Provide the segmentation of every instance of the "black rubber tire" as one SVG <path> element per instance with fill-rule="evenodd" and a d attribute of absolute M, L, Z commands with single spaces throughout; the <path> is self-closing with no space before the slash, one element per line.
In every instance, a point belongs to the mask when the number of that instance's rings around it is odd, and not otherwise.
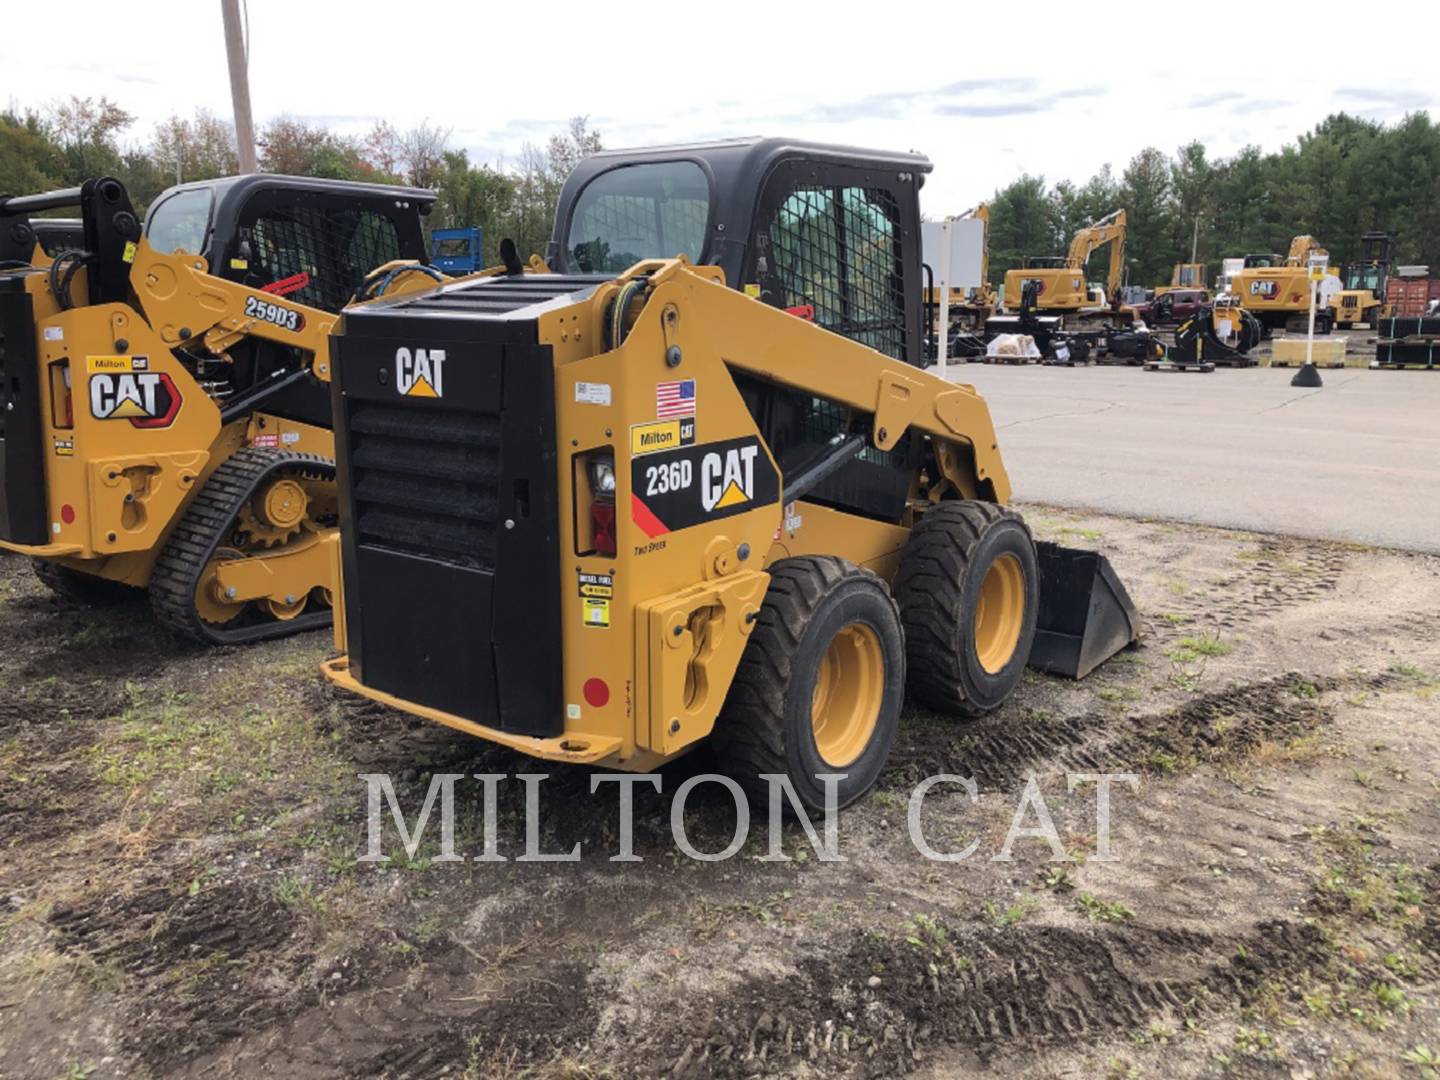
<path fill-rule="evenodd" d="M 861 755 L 845 769 L 837 791 L 837 809 L 858 800 L 875 784 L 890 754 L 904 698 L 905 652 L 899 610 L 883 580 L 869 571 L 836 556 L 785 558 L 771 566 L 771 583 L 712 735 L 712 748 L 722 769 L 743 787 L 757 806 L 768 806 L 769 786 L 761 774 L 786 774 L 806 809 L 823 812 L 826 794 L 816 775 L 840 772 L 823 761 L 816 746 L 811 717 L 815 681 L 822 657 L 839 630 L 860 622 L 875 632 L 883 655 L 884 687 L 875 730 Z"/>
<path fill-rule="evenodd" d="M 903 552 L 895 583 L 907 644 L 908 688 L 912 699 L 941 714 L 974 717 L 993 710 L 1004 702 L 1022 678 L 1034 639 L 1039 599 L 1038 567 L 1033 537 L 1019 514 L 987 501 L 952 501 L 929 508 L 912 531 Z M 1017 644 L 1010 661 L 996 674 L 984 670 L 975 645 L 974 615 L 981 586 L 991 565 L 1004 553 L 1016 556 L 1024 577 L 1025 611 Z"/>
<path fill-rule="evenodd" d="M 31 564 L 36 577 L 56 596 L 69 602 L 92 607 L 108 607 L 133 602 L 142 596 L 142 591 L 137 588 L 82 572 L 49 560 L 31 558 Z"/>

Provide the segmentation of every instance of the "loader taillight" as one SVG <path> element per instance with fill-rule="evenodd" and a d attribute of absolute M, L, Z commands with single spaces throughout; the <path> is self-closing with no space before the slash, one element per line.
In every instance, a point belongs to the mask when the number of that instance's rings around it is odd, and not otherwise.
<path fill-rule="evenodd" d="M 596 554 L 614 557 L 617 552 L 615 506 L 613 502 L 606 503 L 598 501 L 592 502 L 590 510 L 591 534 L 591 546 Z"/>
<path fill-rule="evenodd" d="M 585 473 L 590 487 L 590 505 L 589 509 L 590 539 L 589 548 L 595 555 L 614 556 L 617 552 L 616 525 L 616 483 L 613 454 L 607 451 L 588 455 L 585 461 Z"/>
<path fill-rule="evenodd" d="M 68 429 L 74 427 L 73 399 L 72 383 L 69 360 L 53 362 L 50 366 L 50 390 L 52 425 L 57 428 Z"/>

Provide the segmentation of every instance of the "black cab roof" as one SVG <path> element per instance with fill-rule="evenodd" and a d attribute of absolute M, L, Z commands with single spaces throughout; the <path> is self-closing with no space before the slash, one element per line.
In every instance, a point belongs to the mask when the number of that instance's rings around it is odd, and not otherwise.
<path fill-rule="evenodd" d="M 925 155 L 914 152 L 899 152 L 776 137 L 745 137 L 725 140 L 599 151 L 580 161 L 565 182 L 558 201 L 553 234 L 545 259 L 557 272 L 572 272 L 564 249 L 576 203 L 586 186 L 598 177 L 613 170 L 634 165 L 684 161 L 694 162 L 705 173 L 711 187 L 711 205 L 702 262 L 723 267 L 732 281 L 738 277 L 739 264 L 765 179 L 776 169 L 789 164 L 813 164 L 818 168 L 839 166 L 869 170 L 912 177 L 917 189 L 934 166 Z"/>

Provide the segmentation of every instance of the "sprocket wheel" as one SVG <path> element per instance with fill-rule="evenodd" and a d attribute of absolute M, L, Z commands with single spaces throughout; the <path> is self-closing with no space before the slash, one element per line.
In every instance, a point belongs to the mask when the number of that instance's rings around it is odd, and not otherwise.
<path fill-rule="evenodd" d="M 299 534 L 305 521 L 308 508 L 308 494 L 298 478 L 282 475 L 273 479 L 242 506 L 237 517 L 236 528 L 249 538 L 249 546 L 270 549 L 286 543 Z"/>

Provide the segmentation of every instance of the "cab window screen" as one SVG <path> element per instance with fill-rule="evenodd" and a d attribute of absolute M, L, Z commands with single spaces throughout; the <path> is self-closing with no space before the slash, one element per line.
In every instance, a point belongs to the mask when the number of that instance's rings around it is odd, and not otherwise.
<path fill-rule="evenodd" d="M 703 249 L 710 202 L 709 184 L 702 169 L 691 161 L 624 166 L 602 174 L 588 184 L 575 204 L 565 248 L 572 268 L 585 273 L 618 273 L 645 259 L 673 257 L 682 254 L 697 262 Z"/>
<path fill-rule="evenodd" d="M 307 206 L 273 210 L 256 220 L 251 230 L 250 284 L 260 287 L 283 281 L 296 280 L 298 286 L 285 294 L 296 302 L 334 312 L 344 308 L 370 271 L 401 256 L 396 226 L 386 216 L 374 211 L 334 207 L 320 208 Z"/>
<path fill-rule="evenodd" d="M 212 192 L 207 188 L 177 192 L 156 207 L 151 217 L 147 235 L 151 247 L 160 254 L 172 254 L 178 250 L 197 255 L 204 251 L 209 224 L 212 199 Z"/>
<path fill-rule="evenodd" d="M 899 208 L 893 194 L 886 190 L 855 187 L 804 186 L 795 190 L 777 210 L 767 232 L 773 265 L 769 268 L 781 290 L 785 306 L 813 306 L 816 323 L 895 358 L 906 357 L 906 331 L 902 268 L 898 238 Z"/>

